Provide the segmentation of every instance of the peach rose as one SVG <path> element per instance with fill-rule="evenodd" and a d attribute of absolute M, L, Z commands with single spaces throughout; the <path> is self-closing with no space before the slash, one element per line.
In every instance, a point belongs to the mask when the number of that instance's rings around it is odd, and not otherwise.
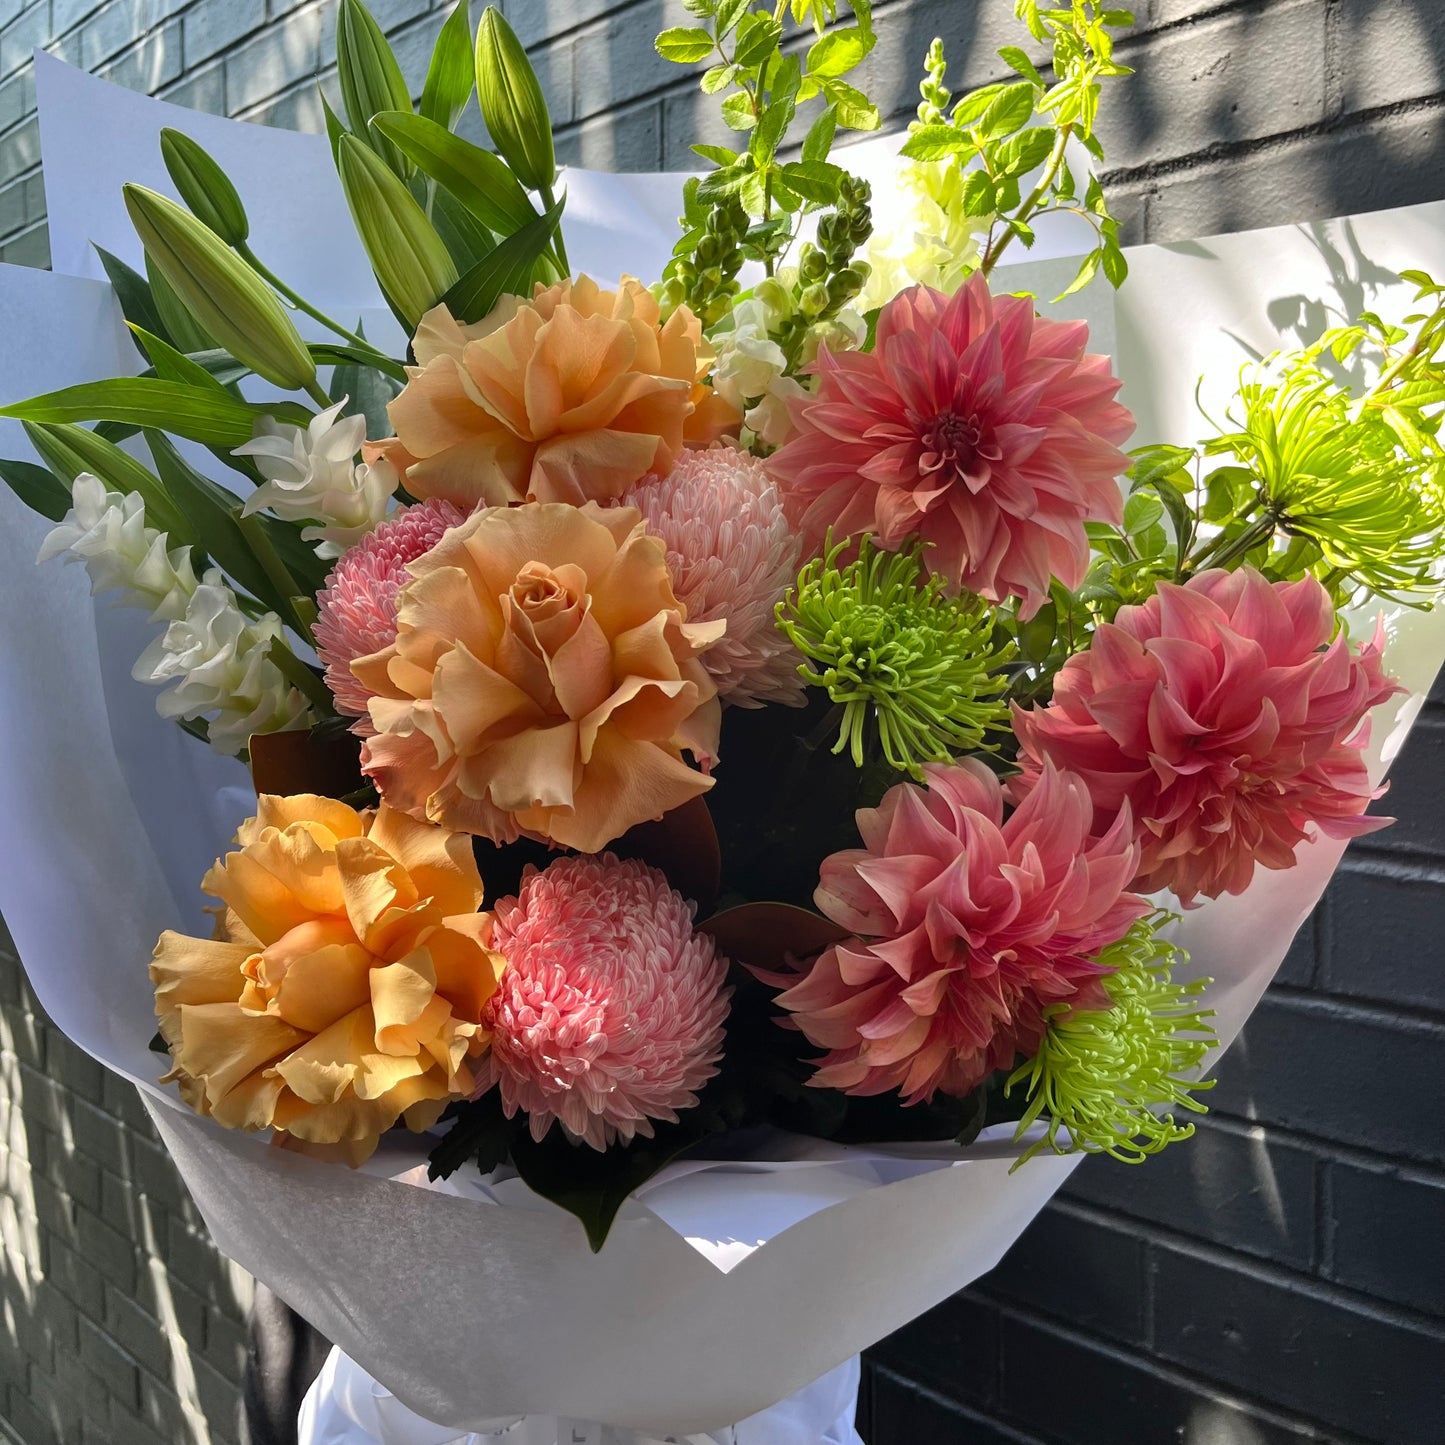
<path fill-rule="evenodd" d="M 383 456 L 401 471 L 408 491 L 418 498 L 440 497 L 464 507 L 516 504 L 525 500 L 572 503 L 615 498 L 648 472 L 668 473 L 686 441 L 703 445 L 736 428 L 741 418 L 700 382 L 712 360 L 695 315 L 680 306 L 663 326 L 656 300 L 638 281 L 626 277 L 614 293 L 585 277 L 537 288 L 531 301 L 506 295 L 483 321 L 464 326 L 441 304 L 424 315 L 412 344 L 417 364 L 408 368 L 409 382 L 387 410 L 397 436 L 367 445 L 368 462 Z"/>
<path fill-rule="evenodd" d="M 505 964 L 490 947 L 491 915 L 477 912 L 483 891 L 468 839 L 386 808 L 362 813 L 328 797 L 262 795 L 256 815 L 236 833 L 239 847 L 207 873 L 202 888 L 224 902 L 219 939 L 205 940 L 167 931 L 158 943 L 150 969 L 162 1035 L 171 1051 L 173 1080 L 191 1106 L 230 1128 L 273 1128 L 312 1145 L 346 1144 L 355 1163 L 370 1154 L 380 1134 L 402 1119 L 414 1131 L 431 1127 L 451 1099 L 468 1095 L 477 1083 L 473 1067 L 490 1043 L 480 1019 Z"/>
<path fill-rule="evenodd" d="M 352 671 L 371 692 L 370 715 L 377 734 L 363 746 L 362 764 L 391 807 L 504 843 L 524 832 L 587 852 L 596 852 L 637 823 L 657 818 L 711 787 L 711 780 L 682 761 L 685 748 L 706 766 L 716 754 L 720 716 L 715 687 L 696 655 L 722 635 L 726 623 L 688 624 L 675 597 L 661 542 L 648 535 L 636 509 L 534 503 L 479 511 L 409 567 L 413 578 L 398 596 L 398 635 L 392 646 L 352 662 Z"/>

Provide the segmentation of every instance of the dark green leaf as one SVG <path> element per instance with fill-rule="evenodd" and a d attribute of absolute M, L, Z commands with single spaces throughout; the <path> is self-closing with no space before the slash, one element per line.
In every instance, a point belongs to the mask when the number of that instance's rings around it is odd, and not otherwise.
<path fill-rule="evenodd" d="M 407 380 L 405 368 L 400 364 L 370 351 L 346 344 L 329 342 L 309 345 L 308 349 L 317 364 L 338 366 L 353 365 L 379 371 L 400 383 Z"/>
<path fill-rule="evenodd" d="M 508 1120 L 502 1108 L 499 1090 L 492 1089 L 474 1101 L 456 1106 L 452 1127 L 430 1153 L 427 1176 L 432 1180 L 447 1178 L 470 1159 L 483 1175 L 489 1174 L 507 1159 L 512 1137 L 521 1121 Z"/>
<path fill-rule="evenodd" d="M 95 246 L 126 321 L 158 336 L 164 329 L 147 280 L 121 260 L 101 247 Z M 138 350 L 144 351 L 137 339 L 133 338 Z"/>
<path fill-rule="evenodd" d="M 471 96 L 474 80 L 474 65 L 468 0 L 460 0 L 442 27 L 433 50 L 420 104 L 422 116 L 450 130 L 464 110 Z"/>
<path fill-rule="evenodd" d="M 432 185 L 419 172 L 412 180 L 425 191 L 430 186 L 428 217 L 456 266 L 459 274 L 473 265 L 491 250 L 497 241 L 491 230 L 444 185 Z"/>
<path fill-rule="evenodd" d="M 830 104 L 821 111 L 814 121 L 804 141 L 802 149 L 802 161 L 825 161 L 830 152 L 836 131 L 837 121 L 836 107 Z"/>
<path fill-rule="evenodd" d="M 660 33 L 655 40 L 655 48 L 658 54 L 667 60 L 682 64 L 692 64 L 704 59 L 714 51 L 714 39 L 707 29 L 693 27 L 672 27 Z"/>
<path fill-rule="evenodd" d="M 827 32 L 809 49 L 806 62 L 806 71 L 813 76 L 835 78 L 840 77 L 858 65 L 874 49 L 875 37 L 871 32 L 855 27 L 848 27 Z"/>
<path fill-rule="evenodd" d="M 188 356 L 178 351 L 168 343 L 131 322 L 130 329 L 151 362 L 157 376 L 163 379 L 205 389 L 209 388 L 227 395 L 224 385 L 211 373 Z"/>
<path fill-rule="evenodd" d="M 455 317 L 464 324 L 475 322 L 488 314 L 503 294 L 518 294 L 526 288 L 536 262 L 548 248 L 565 202 L 565 194 L 544 215 L 537 217 L 501 243 L 462 277 L 443 298 Z"/>
<path fill-rule="evenodd" d="M 71 508 L 71 497 L 68 488 L 48 468 L 24 461 L 0 459 L 0 476 L 24 505 L 53 522 L 60 522 Z"/>
<path fill-rule="evenodd" d="M 741 66 L 758 66 L 775 50 L 782 33 L 782 25 L 770 16 L 754 12 L 746 15 L 739 24 L 734 61 Z"/>
<path fill-rule="evenodd" d="M 371 124 L 391 140 L 424 172 L 445 187 L 489 230 L 505 237 L 514 234 L 536 218 L 537 210 L 509 167 L 495 155 L 454 135 L 432 120 L 403 111 L 378 113 Z"/>

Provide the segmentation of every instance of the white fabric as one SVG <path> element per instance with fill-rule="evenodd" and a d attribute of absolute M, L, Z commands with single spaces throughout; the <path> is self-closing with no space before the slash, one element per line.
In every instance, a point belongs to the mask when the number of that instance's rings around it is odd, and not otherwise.
<path fill-rule="evenodd" d="M 453 1431 L 475 1431 L 505 1412 L 601 1421 L 652 1437 L 719 1430 L 797 1392 L 992 1267 L 1073 1168 L 1074 1159 L 1041 1158 L 1010 1174 L 1020 1148 L 998 1134 L 962 1153 L 943 1145 L 860 1150 L 774 1135 L 748 1161 L 694 1161 L 666 1172 L 626 1204 L 605 1250 L 591 1254 L 574 1219 L 507 1179 L 458 1176 L 446 1189 L 424 1190 L 425 1143 L 392 1139 L 366 1172 L 353 1174 L 214 1127 L 156 1088 L 146 959 L 164 927 L 202 928 L 198 878 L 249 809 L 246 776 L 155 717 L 153 695 L 128 677 L 148 630 L 138 615 L 93 608 L 78 569 L 31 566 L 45 526 L 4 490 L 0 515 L 0 903 L 42 1002 L 61 1028 L 108 1066 L 136 1080 L 220 1247 L 309 1318 L 406 1408 Z M 1270 350 L 1291 318 L 1409 310 L 1409 293 L 1390 273 L 1414 265 L 1445 274 L 1445 206 L 1430 205 L 1302 230 L 1280 228 L 1175 247 L 1136 247 L 1119 305 L 1097 284 L 1082 297 L 1097 339 L 1112 336 L 1141 441 L 1190 439 L 1202 428 L 1191 407 L 1198 370 L 1225 387 L 1248 352 Z M 228 165 L 273 145 L 269 133 L 145 100 L 44 64 L 38 73 L 56 263 L 94 275 L 86 241 L 135 256 L 117 192 L 121 178 L 160 179 L 130 162 L 165 123 L 193 131 Z M 112 301 L 99 281 L 0 267 L 0 400 L 135 368 Z M 1302 847 L 1297 869 L 1262 875 L 1247 894 L 1193 911 L 1179 929 L 1197 972 L 1215 975 L 1221 1038 L 1232 1039 L 1324 887 L 1342 848 L 1322 842 Z M 375 300 L 368 273 L 357 271 L 350 220 L 294 179 L 316 161 L 316 143 L 291 137 L 284 188 L 273 160 L 243 186 L 265 259 L 329 307 L 362 310 Z M 656 269 L 678 179 L 574 176 L 576 262 L 602 275 Z M 1373 754 L 1377 775 L 1400 744 L 1445 651 L 1445 618 L 1394 615 L 1388 659 L 1411 693 L 1379 710 Z M 1004 284 L 1055 295 L 1073 267 L 1057 261 L 999 274 Z M 0 422 L 0 456 L 29 454 L 19 426 Z M 304 218 L 279 202 L 308 193 Z M 87 170 L 103 142 L 107 169 Z"/>
<path fill-rule="evenodd" d="M 482 1423 L 472 1432 L 460 1436 L 450 1427 L 437 1425 L 412 1411 L 338 1349 L 334 1347 L 302 1404 L 297 1445 L 669 1445 L 864 1445 L 854 1426 L 861 1366 L 856 1356 L 783 1401 L 734 1425 L 705 1434 L 659 1437 L 553 1416 L 506 1417 Z"/>

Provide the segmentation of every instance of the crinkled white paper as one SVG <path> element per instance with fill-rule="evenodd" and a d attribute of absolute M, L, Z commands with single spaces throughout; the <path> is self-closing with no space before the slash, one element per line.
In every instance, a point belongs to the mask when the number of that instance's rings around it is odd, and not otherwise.
<path fill-rule="evenodd" d="M 511 1415 L 564 1415 L 658 1436 L 713 1431 L 786 1397 L 991 1268 L 1074 1166 L 1047 1156 L 1010 1175 L 1019 1147 L 994 1136 L 959 1154 L 936 1146 L 865 1150 L 776 1137 L 756 1164 L 679 1165 L 626 1205 L 604 1251 L 591 1255 L 576 1220 L 505 1179 L 416 1188 L 425 1149 L 391 1140 L 366 1172 L 351 1174 L 212 1127 L 155 1088 L 147 959 L 161 929 L 199 923 L 198 879 L 250 806 L 244 775 L 154 716 L 154 695 L 127 676 L 147 629 L 140 616 L 93 609 L 80 570 L 30 565 L 45 527 L 5 492 L 0 504 L 0 905 L 43 1004 L 64 1030 L 102 1061 L 136 1081 L 220 1246 L 295 1306 L 409 1409 L 462 1431 Z M 120 178 L 164 179 L 136 157 L 166 122 L 191 130 L 239 177 L 265 259 L 332 308 L 362 310 L 376 299 L 344 214 L 319 188 L 303 212 L 289 198 L 299 174 L 316 175 L 316 141 L 271 133 L 141 100 L 45 63 L 39 70 L 55 258 L 81 277 L 0 268 L 0 400 L 131 369 L 137 364 L 83 244 L 89 237 L 126 254 Z M 1305 231 L 1283 228 L 1177 247 L 1136 247 L 1117 311 L 1117 353 L 1142 440 L 1190 440 L 1202 429 L 1191 408 L 1197 371 L 1208 365 L 1223 389 L 1251 349 L 1270 350 L 1293 321 L 1370 307 L 1403 315 L 1409 296 L 1391 274 L 1410 265 L 1445 273 L 1445 206 L 1422 206 Z M 1232 1039 L 1324 887 L 1342 849 L 1326 842 L 1303 847 L 1296 870 L 1262 875 L 1248 894 L 1193 911 L 1179 928 L 1198 972 L 1214 975 L 1221 1036 Z M 657 266 L 669 243 L 675 179 L 572 174 L 574 260 L 602 275 Z M 1413 613 L 1392 619 L 1389 661 L 1412 695 L 1378 710 L 1375 758 L 1392 757 L 1445 652 L 1445 625 Z M 1071 272 L 1052 262 L 1052 275 L 1011 267 L 999 279 L 1049 296 Z M 0 455 L 28 454 L 18 426 L 0 422 Z M 1093 287 L 1087 305 L 1108 310 L 1108 291 Z"/>

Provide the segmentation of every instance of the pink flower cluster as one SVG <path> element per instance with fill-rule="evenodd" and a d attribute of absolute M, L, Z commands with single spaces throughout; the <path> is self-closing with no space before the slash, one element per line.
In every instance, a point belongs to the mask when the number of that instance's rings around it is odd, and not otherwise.
<path fill-rule="evenodd" d="M 480 1091 L 496 1083 L 508 1118 L 525 1111 L 533 1138 L 540 1140 L 557 1121 L 570 1137 L 600 1150 L 614 1142 L 653 1136 L 653 1121 L 676 1121 L 678 1111 L 697 1103 L 696 1091 L 716 1072 L 729 1004 L 724 983 L 727 965 L 709 936 L 694 931 L 692 909 L 656 869 L 606 854 L 560 858 L 542 871 L 528 870 L 517 896 L 496 904 L 493 943 L 507 965 L 482 1018 L 492 1035 L 492 1049 L 482 1064 Z"/>
<path fill-rule="evenodd" d="M 1114 624 L 1098 627 L 1089 649 L 1070 658 L 1057 677 L 1048 708 L 1014 713 L 1024 772 L 1013 791 L 1027 800 L 1057 767 L 1081 777 L 1094 803 L 1094 833 L 1115 832 L 1121 819 L 1129 819 L 1141 851 L 1139 889 L 1171 889 L 1184 901 L 1244 891 L 1256 867 L 1288 868 L 1312 825 L 1331 838 L 1347 838 L 1382 827 L 1390 820 L 1363 816 L 1375 792 L 1363 761 L 1370 709 L 1400 690 L 1382 671 L 1383 633 L 1357 648 L 1339 631 L 1329 593 L 1314 578 L 1272 583 L 1253 569 L 1201 573 L 1182 586 L 1163 584 L 1143 605 L 1121 609 Z"/>
<path fill-rule="evenodd" d="M 1052 575 L 1071 588 L 1079 586 L 1089 563 L 1086 521 L 1118 522 L 1123 502 L 1115 480 L 1130 464 L 1119 448 L 1134 428 L 1131 414 L 1113 399 L 1120 385 L 1106 356 L 1086 354 L 1087 326 L 1082 322 L 1059 323 L 1036 317 L 1030 298 L 993 296 L 977 273 L 954 297 L 922 286 L 900 294 L 882 310 L 873 352 L 819 353 L 817 393 L 790 403 L 795 433 L 768 463 L 784 490 L 788 514 L 816 548 L 830 528 L 836 540 L 867 532 L 891 550 L 917 535 L 927 544 L 926 564 L 956 589 L 965 588 L 995 602 L 1017 595 L 1029 616 L 1046 599 Z"/>
<path fill-rule="evenodd" d="M 1000 781 L 983 763 L 969 760 L 925 769 L 928 789 L 901 783 L 886 794 L 879 808 L 857 814 L 865 848 L 837 853 L 824 863 L 815 902 L 829 918 L 858 936 L 821 953 L 808 973 L 778 997 L 810 1042 L 828 1051 L 813 1082 L 863 1096 L 899 1089 L 908 1103 L 967 1093 L 991 1073 L 1036 1050 L 1044 1029 L 1043 1008 L 1062 999 L 1097 1007 L 1103 998 L 1095 952 L 1120 938 L 1149 905 L 1127 887 L 1138 866 L 1127 806 L 1104 838 L 1090 839 L 1094 807 L 1082 780 L 1047 766 L 1031 796 L 1006 819 Z"/>

